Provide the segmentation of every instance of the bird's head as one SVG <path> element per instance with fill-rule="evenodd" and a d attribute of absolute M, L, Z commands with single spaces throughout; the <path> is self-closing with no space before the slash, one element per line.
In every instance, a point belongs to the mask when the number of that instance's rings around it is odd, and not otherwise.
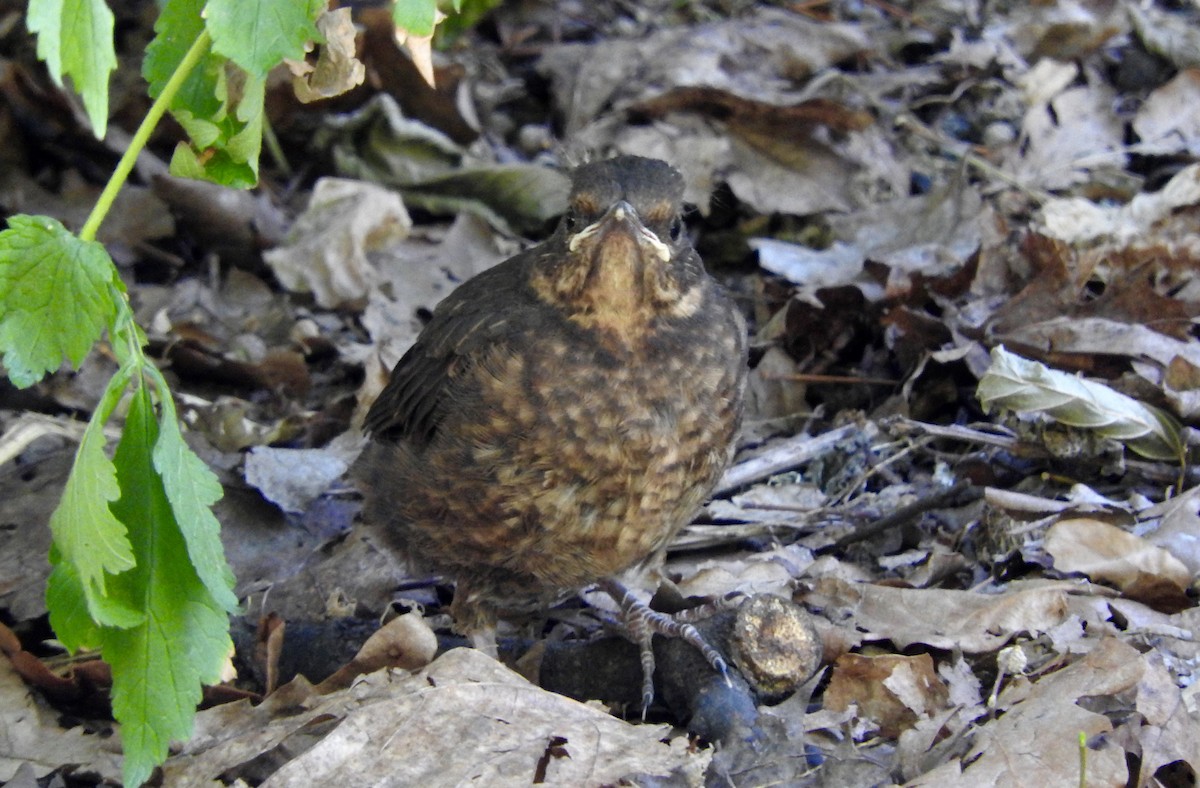
<path fill-rule="evenodd" d="M 569 207 L 544 255 L 539 258 L 532 285 L 540 298 L 560 308 L 571 321 L 585 327 L 602 329 L 622 336 L 643 330 L 663 319 L 691 317 L 700 307 L 706 278 L 701 264 L 688 238 L 682 220 L 683 179 L 678 172 L 663 161 L 639 157 L 625 156 L 585 165 L 574 171 Z"/>

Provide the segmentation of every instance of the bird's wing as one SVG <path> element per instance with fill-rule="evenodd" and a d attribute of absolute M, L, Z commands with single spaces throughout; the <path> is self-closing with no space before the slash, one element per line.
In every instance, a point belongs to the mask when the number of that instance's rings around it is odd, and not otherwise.
<path fill-rule="evenodd" d="M 405 439 L 423 446 L 432 438 L 442 417 L 448 388 L 454 376 L 464 368 L 473 354 L 509 336 L 529 314 L 534 302 L 528 287 L 529 269 L 535 250 L 528 250 L 464 282 L 438 305 L 432 318 L 415 343 L 397 363 L 386 386 L 369 411 L 365 421 L 365 429 L 375 436 L 394 440 Z"/>

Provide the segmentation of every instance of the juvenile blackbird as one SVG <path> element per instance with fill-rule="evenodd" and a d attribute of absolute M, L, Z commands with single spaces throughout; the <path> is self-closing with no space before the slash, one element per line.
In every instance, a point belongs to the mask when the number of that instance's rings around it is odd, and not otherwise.
<path fill-rule="evenodd" d="M 451 614 L 477 645 L 493 643 L 497 614 L 539 611 L 598 581 L 620 598 L 629 595 L 613 578 L 633 568 L 660 561 L 667 545 L 704 502 L 730 460 L 743 411 L 747 350 L 745 322 L 725 292 L 707 275 L 685 232 L 681 218 L 682 177 L 663 161 L 625 156 L 582 166 L 574 171 L 568 211 L 550 239 L 466 281 L 441 303 L 411 349 L 402 357 L 365 421 L 373 439 L 360 462 L 368 520 L 401 555 L 457 581 Z"/>

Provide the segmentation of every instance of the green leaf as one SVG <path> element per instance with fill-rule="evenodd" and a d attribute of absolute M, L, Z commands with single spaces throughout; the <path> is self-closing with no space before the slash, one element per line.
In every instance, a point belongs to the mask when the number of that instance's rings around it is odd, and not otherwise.
<path fill-rule="evenodd" d="M 104 138 L 108 116 L 108 74 L 116 68 L 116 59 L 113 40 L 114 17 L 102 0 L 30 0 L 27 18 L 28 29 L 38 36 L 37 54 L 46 64 L 53 79 L 61 86 L 63 75 L 70 76 L 83 101 L 96 138 Z"/>
<path fill-rule="evenodd" d="M 1064 425 L 1093 431 L 1101 437 L 1118 441 L 1144 457 L 1155 460 L 1182 461 L 1185 449 L 1181 426 L 1166 412 L 1120 393 L 1103 384 L 1051 369 L 1042 364 L 1010 353 L 1001 345 L 991 350 L 991 364 L 977 386 L 977 395 L 986 414 L 996 407 L 1023 413 L 1041 413 Z"/>
<path fill-rule="evenodd" d="M 265 80 L 257 78 L 229 64 L 218 83 L 218 97 L 223 102 L 220 111 L 207 118 L 196 117 L 190 111 L 181 109 L 174 113 L 193 141 L 192 147 L 181 143 L 174 152 L 170 167 L 171 173 L 177 176 L 204 179 L 235 188 L 249 188 L 257 184 L 259 155 L 261 150 Z"/>
<path fill-rule="evenodd" d="M 49 559 L 54 568 L 48 579 L 45 597 L 51 626 L 58 640 L 72 653 L 84 648 L 98 648 L 100 629 L 89 613 L 82 584 L 72 564 L 62 562 L 57 550 L 52 545 Z"/>
<path fill-rule="evenodd" d="M 113 576 L 132 569 L 135 560 L 126 527 L 112 512 L 109 504 L 120 496 L 115 467 L 105 454 L 104 424 L 122 395 L 130 376 L 128 370 L 121 370 L 110 381 L 84 433 L 60 501 L 49 521 L 58 565 L 69 567 L 69 577 L 61 578 L 64 583 L 74 578 L 85 601 L 90 616 L 96 623 L 119 627 L 135 626 L 143 621 L 136 609 L 108 596 L 108 586 Z"/>
<path fill-rule="evenodd" d="M 154 466 L 160 475 L 175 518 L 181 528 L 191 562 L 210 595 L 228 612 L 237 609 L 237 599 L 232 591 L 235 581 L 232 571 L 226 561 L 219 536 L 220 526 L 210 507 L 222 497 L 223 490 L 216 476 L 187 445 L 179 429 L 177 416 L 165 380 L 157 370 L 149 370 L 162 396 L 163 410 L 159 435 L 153 451 Z"/>
<path fill-rule="evenodd" d="M 232 648 L 225 611 L 209 592 L 189 560 L 188 547 L 151 455 L 159 434 L 148 387 L 144 385 L 134 394 L 124 432 L 114 458 L 122 496 L 112 507 L 113 513 L 128 525 L 137 567 L 111 580 L 113 596 L 145 612 L 145 623 L 129 629 L 104 628 L 100 635 L 104 658 L 113 668 L 112 702 L 114 714 L 121 724 L 125 785 L 140 785 L 165 758 L 171 741 L 185 740 L 190 734 L 203 683 L 215 683 Z"/>
<path fill-rule="evenodd" d="M 425 37 L 432 36 L 436 23 L 436 15 L 437 5 L 436 0 L 396 0 L 393 9 L 393 19 L 398 27 L 417 37 Z"/>
<path fill-rule="evenodd" d="M 305 55 L 305 44 L 320 38 L 315 23 L 316 14 L 326 6 L 325 0 L 309 0 L 305 2 L 294 0 L 210 0 L 207 5 L 207 25 L 213 39 L 213 50 L 225 56 L 249 73 L 261 79 L 284 58 L 302 60 Z"/>
<path fill-rule="evenodd" d="M 109 256 L 100 243 L 82 241 L 69 233 L 58 221 L 49 217 L 18 215 L 8 219 L 9 229 L 0 232 L 0 348 L 10 380 L 20 388 L 38 382 L 47 372 L 57 370 L 65 357 L 76 367 L 117 313 L 117 300 L 124 287 Z"/>
<path fill-rule="evenodd" d="M 148 83 L 151 97 L 158 97 L 192 45 L 204 29 L 203 11 L 206 4 L 205 0 L 167 0 L 154 27 L 156 35 L 147 48 L 141 72 Z M 223 102 L 218 96 L 217 84 L 222 75 L 224 58 L 210 51 L 201 60 L 189 75 L 169 107 L 172 111 L 185 110 L 196 117 L 210 117 L 221 111 Z M 198 143 L 204 147 L 212 142 Z"/>

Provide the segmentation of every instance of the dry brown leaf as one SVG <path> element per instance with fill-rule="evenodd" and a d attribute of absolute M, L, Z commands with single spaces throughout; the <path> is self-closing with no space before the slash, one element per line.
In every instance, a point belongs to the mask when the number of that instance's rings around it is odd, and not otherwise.
<path fill-rule="evenodd" d="M 337 178 L 322 178 L 317 182 L 307 207 L 290 231 L 286 244 L 265 253 L 264 258 L 284 286 L 296 292 L 312 292 L 317 303 L 324 307 L 335 308 L 364 299 L 373 276 L 367 253 L 379 250 L 407 236 L 412 223 L 398 193 L 374 184 Z"/>
<path fill-rule="evenodd" d="M 1168 551 L 1186 566 L 1193 575 L 1200 575 L 1200 487 L 1194 487 L 1143 512 L 1141 516 L 1147 522 L 1159 520 L 1158 527 L 1146 536 L 1150 542 Z"/>
<path fill-rule="evenodd" d="M 1008 712 L 978 729 L 974 743 L 964 761 L 970 763 L 958 782 L 916 780 L 913 785 L 1075 785 L 1079 783 L 1079 734 L 1085 735 L 1089 741 L 1087 756 L 1087 784 L 1097 786 L 1125 786 L 1127 778 L 1124 748 L 1102 736 L 1113 729 L 1108 717 L 1077 706 L 1082 699 L 1111 697 L 1134 687 L 1144 673 L 1140 654 L 1131 647 L 1112 638 L 1101 640 L 1086 657 L 1033 683 L 1023 701 L 1009 706 L 1003 692 L 999 702 Z"/>
<path fill-rule="evenodd" d="M 937 674 L 933 659 L 927 653 L 914 656 L 892 655 L 868 656 L 856 654 L 844 654 L 835 663 L 829 685 L 823 695 L 825 707 L 840 712 L 856 704 L 860 715 L 877 723 L 882 736 L 893 738 L 944 707 L 948 696 L 948 690 Z"/>
<path fill-rule="evenodd" d="M 996 650 L 1019 633 L 1036 634 L 1049 631 L 1067 617 L 1067 583 L 1048 584 L 1043 587 L 1023 588 L 1013 583 L 1005 593 L 986 594 L 940 589 L 908 589 L 853 583 L 833 578 L 820 578 L 802 600 L 824 609 L 845 610 L 868 640 L 891 640 L 900 650 L 916 643 L 947 649 L 958 648 L 967 653 L 979 653 Z"/>
<path fill-rule="evenodd" d="M 1162 766 L 1181 760 L 1188 764 L 1194 773 L 1200 773 L 1200 736 L 1196 735 L 1200 727 L 1200 709 L 1187 702 L 1159 653 L 1152 652 L 1143 656 L 1145 671 L 1138 684 L 1136 708 L 1144 719 L 1137 732 L 1142 751 L 1140 785 L 1154 785 L 1154 773 Z"/>
<path fill-rule="evenodd" d="M 240 777 L 242 767 L 267 752 L 285 762 L 262 783 L 265 788 L 287 788 L 317 785 L 419 785 L 435 788 L 473 784 L 503 787 L 531 785 L 541 763 L 547 784 L 581 786 L 612 784 L 631 774 L 667 775 L 677 770 L 697 781 L 710 755 L 691 751 L 683 739 L 664 744 L 671 726 L 627 724 L 596 708 L 542 690 L 474 649 L 457 649 L 444 654 L 419 673 L 411 676 L 385 670 L 358 679 L 351 688 L 320 697 L 303 681 L 290 682 L 257 708 L 239 702 L 200 712 L 192 740 L 164 765 L 164 783 L 177 788 L 208 788 L 218 777 L 227 782 Z"/>
<path fill-rule="evenodd" d="M 35 699 L 7 659 L 0 657 L 0 781 L 9 782 L 22 764 L 30 764 L 36 777 L 42 777 L 66 764 L 75 764 L 78 770 L 95 773 L 115 784 L 119 783 L 121 772 L 121 760 L 117 738 L 87 734 L 82 726 L 64 730 L 59 722 L 57 713 Z"/>
<path fill-rule="evenodd" d="M 1044 540 L 1045 549 L 1054 559 L 1056 569 L 1065 572 L 1078 572 L 1095 581 L 1113 584 L 1127 596 L 1157 607 L 1176 609 L 1189 605 L 1185 592 L 1191 580 L 1191 574 L 1183 564 L 1164 549 L 1108 523 L 1090 518 L 1074 518 L 1059 521 L 1050 528 Z"/>
<path fill-rule="evenodd" d="M 412 671 L 423 668 L 433 660 L 438 648 L 437 638 L 424 616 L 414 610 L 393 619 L 369 637 L 352 661 L 319 684 L 315 689 L 322 694 L 348 686 L 355 677 L 389 667 Z"/>
<path fill-rule="evenodd" d="M 394 33 L 396 43 L 407 48 L 413 63 L 418 71 L 430 87 L 435 87 L 435 77 L 432 59 L 432 34 L 425 36 L 417 36 L 412 34 L 404 28 L 396 27 Z M 439 10 L 435 10 L 434 28 L 447 17 Z"/>
<path fill-rule="evenodd" d="M 325 38 L 325 44 L 321 46 L 316 65 L 310 66 L 307 62 L 285 60 L 289 69 L 294 73 L 293 88 L 299 101 L 307 103 L 339 95 L 363 83 L 366 71 L 364 64 L 356 58 L 356 33 L 349 7 L 322 11 L 316 21 L 317 28 Z"/>

